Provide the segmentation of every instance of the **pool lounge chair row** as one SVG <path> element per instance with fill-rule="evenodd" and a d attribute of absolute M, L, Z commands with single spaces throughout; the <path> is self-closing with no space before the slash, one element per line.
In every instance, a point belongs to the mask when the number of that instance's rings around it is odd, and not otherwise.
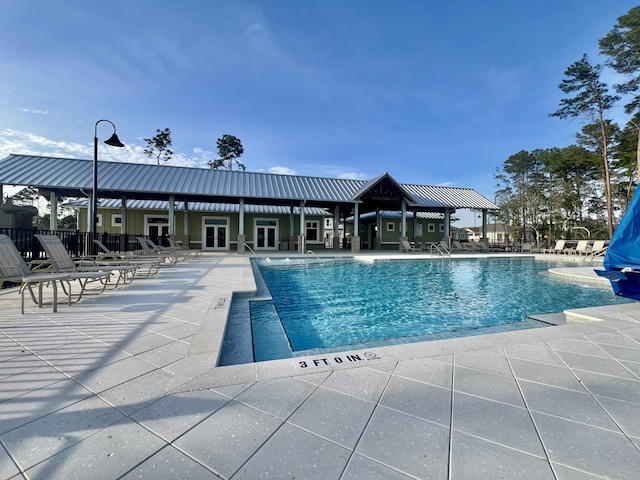
<path fill-rule="evenodd" d="M 193 254 L 187 251 L 165 252 L 160 251 L 142 256 L 122 256 L 110 251 L 99 241 L 94 241 L 102 251 L 97 255 L 74 260 L 66 249 L 60 238 L 54 235 L 36 235 L 47 256 L 46 260 L 33 261 L 28 265 L 9 236 L 0 233 L 0 288 L 8 281 L 20 285 L 19 292 L 21 296 L 21 311 L 24 315 L 24 295 L 28 290 L 32 299 L 39 307 L 43 307 L 43 288 L 47 285 L 51 285 L 53 312 L 57 311 L 57 293 L 58 282 L 67 296 L 69 304 L 80 301 L 84 294 L 100 294 L 109 286 L 113 288 L 131 283 L 135 277 L 145 278 L 157 273 L 164 262 L 174 263 Z M 78 293 L 72 294 L 71 284 L 77 282 Z M 33 289 L 37 284 L 38 292 L 37 298 Z M 115 275 L 115 281 L 111 280 Z"/>
<path fill-rule="evenodd" d="M 589 240 L 580 240 L 575 247 L 568 247 L 565 240 L 557 240 L 553 248 L 543 250 L 542 253 L 555 254 L 580 255 L 591 256 L 603 256 L 607 249 L 606 240 L 594 240 L 592 245 Z"/>

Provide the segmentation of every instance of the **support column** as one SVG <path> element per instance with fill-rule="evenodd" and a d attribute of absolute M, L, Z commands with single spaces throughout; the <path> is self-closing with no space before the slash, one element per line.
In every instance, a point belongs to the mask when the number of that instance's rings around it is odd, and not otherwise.
<path fill-rule="evenodd" d="M 351 240 L 351 253 L 359 253 L 361 249 L 360 244 L 361 237 L 359 235 L 359 204 L 354 202 L 354 227 L 353 234 Z"/>
<path fill-rule="evenodd" d="M 121 252 L 126 252 L 127 250 L 127 198 L 124 196 L 122 196 L 121 203 L 121 212 L 120 247 L 119 247 Z"/>
<path fill-rule="evenodd" d="M 294 225 L 295 221 L 294 206 L 290 206 L 289 227 L 289 236 L 288 251 L 295 251 L 295 247 L 296 241 Z"/>
<path fill-rule="evenodd" d="M 450 211 L 448 208 L 444 210 L 444 236 L 446 241 L 450 248 L 451 245 L 450 232 Z"/>
<path fill-rule="evenodd" d="M 483 209 L 482 212 L 482 236 L 481 241 L 487 242 L 487 209 Z"/>
<path fill-rule="evenodd" d="M 401 232 L 400 238 L 398 244 L 398 249 L 401 253 L 403 249 L 402 242 L 404 241 L 408 241 L 406 220 L 407 220 L 406 202 L 403 200 L 401 204 Z M 415 231 L 415 224 L 414 226 L 414 233 Z"/>
<path fill-rule="evenodd" d="M 305 201 L 302 201 L 300 205 L 300 210 L 299 214 L 300 218 L 300 233 L 298 237 L 298 253 L 305 254 L 305 230 L 306 232 L 305 225 Z"/>
<path fill-rule="evenodd" d="M 97 218 L 97 212 L 94 212 L 93 205 L 97 205 L 97 202 L 93 202 L 93 198 L 92 194 L 89 194 L 88 199 L 89 202 L 88 205 L 87 226 L 86 231 L 89 233 L 92 227 L 92 219 L 95 215 Z M 97 219 L 96 221 L 96 226 L 97 224 Z"/>
<path fill-rule="evenodd" d="M 371 248 L 377 250 L 381 250 L 381 239 L 382 231 L 381 224 L 380 211 L 379 207 L 376 207 L 375 226 L 376 224 L 376 234 L 375 239 L 372 239 L 372 243 Z"/>
<path fill-rule="evenodd" d="M 174 195 L 170 195 L 169 200 L 169 211 L 168 226 L 169 230 L 168 235 L 170 236 L 174 236 L 175 234 L 175 197 Z"/>
<path fill-rule="evenodd" d="M 54 192 L 50 192 L 50 217 L 49 226 L 50 230 L 57 230 L 58 224 L 57 218 L 58 214 L 58 210 L 57 197 Z"/>
<path fill-rule="evenodd" d="M 245 244 L 246 240 L 244 224 L 245 207 L 243 197 L 239 201 L 239 212 L 238 219 L 239 225 L 238 225 L 237 248 L 237 255 L 244 255 L 245 251 Z"/>
<path fill-rule="evenodd" d="M 341 240 L 339 236 L 339 223 L 340 219 L 339 214 L 339 207 L 340 206 L 336 205 L 334 210 L 333 227 L 333 249 L 337 251 L 340 247 L 340 242 Z"/>
<path fill-rule="evenodd" d="M 190 240 L 189 217 L 189 205 L 187 200 L 184 200 L 183 221 L 183 233 L 182 246 L 186 248 L 190 248 Z"/>

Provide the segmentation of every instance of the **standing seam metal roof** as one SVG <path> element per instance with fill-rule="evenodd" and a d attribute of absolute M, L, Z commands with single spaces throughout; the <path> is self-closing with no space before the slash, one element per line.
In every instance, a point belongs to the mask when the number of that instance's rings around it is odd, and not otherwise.
<path fill-rule="evenodd" d="M 369 182 L 361 180 L 336 179 L 317 177 L 297 176 L 173 166 L 99 161 L 98 189 L 102 197 L 115 197 L 131 195 L 153 199 L 164 199 L 172 194 L 191 201 L 226 202 L 234 198 L 244 198 L 247 203 L 258 200 L 283 200 L 295 202 L 336 203 L 351 203 L 357 200 L 357 195 Z M 62 192 L 76 192 L 79 197 L 81 191 L 90 192 L 92 184 L 92 160 L 12 154 L 0 161 L 0 184 L 15 185 L 26 185 Z M 460 188 L 399 184 L 416 202 L 414 206 L 421 208 L 451 208 L 498 209 L 496 205 L 470 188 Z M 382 178 L 388 174 L 377 177 Z"/>

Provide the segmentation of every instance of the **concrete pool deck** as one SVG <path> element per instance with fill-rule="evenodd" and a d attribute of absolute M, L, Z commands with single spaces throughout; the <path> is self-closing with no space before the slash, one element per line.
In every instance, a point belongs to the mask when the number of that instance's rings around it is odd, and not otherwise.
<path fill-rule="evenodd" d="M 637 478 L 640 471 L 640 303 L 570 311 L 571 323 L 552 327 L 385 347 L 327 355 L 215 368 L 220 342 L 233 291 L 248 292 L 256 289 L 247 256 L 207 254 L 164 269 L 157 275 L 68 306 L 61 301 L 57 313 L 26 302 L 25 316 L 20 314 L 20 296 L 15 288 L 0 291 L 0 479 L 138 478 L 167 479 L 261 478 L 374 479 L 562 479 Z M 572 281 L 598 281 L 591 264 L 576 263 L 577 267 L 556 269 L 554 275 L 573 276 Z M 384 254 L 384 258 L 418 258 L 421 254 Z"/>

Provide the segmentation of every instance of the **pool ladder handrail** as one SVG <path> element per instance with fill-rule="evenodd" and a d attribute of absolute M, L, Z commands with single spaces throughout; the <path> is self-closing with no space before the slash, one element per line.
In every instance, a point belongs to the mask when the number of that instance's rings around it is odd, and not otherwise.
<path fill-rule="evenodd" d="M 603 258 L 607 250 L 608 246 L 605 246 L 604 248 L 598 251 L 589 253 L 583 257 L 583 261 L 585 264 L 587 260 L 591 260 L 592 264 L 596 258 Z"/>
<path fill-rule="evenodd" d="M 243 242 L 243 246 L 246 250 L 247 249 L 255 255 L 257 255 L 255 251 L 245 242 L 244 244 Z M 244 252 L 243 253 L 244 255 Z"/>
<path fill-rule="evenodd" d="M 308 267 L 309 263 L 309 256 L 310 254 L 316 258 L 324 265 L 325 263 L 325 261 L 311 250 L 308 250 L 306 253 L 306 264 Z"/>
<path fill-rule="evenodd" d="M 446 256 L 450 259 L 450 251 L 440 244 L 436 244 L 432 246 L 431 254 L 432 252 L 432 255 L 434 251 L 444 260 L 445 255 Z"/>

